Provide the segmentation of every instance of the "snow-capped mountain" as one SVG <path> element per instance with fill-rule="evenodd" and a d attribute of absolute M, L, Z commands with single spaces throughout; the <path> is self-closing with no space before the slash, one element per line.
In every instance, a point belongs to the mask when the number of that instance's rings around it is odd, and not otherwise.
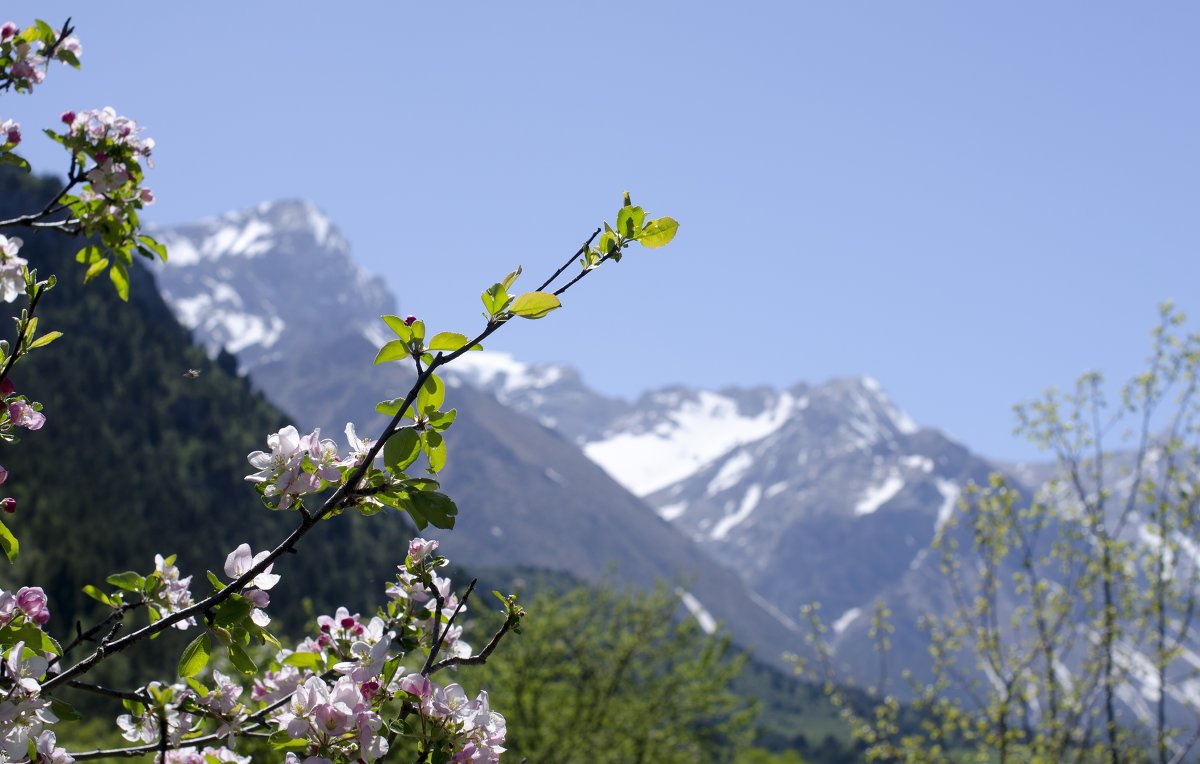
<path fill-rule="evenodd" d="M 350 327 L 377 343 L 382 341 L 380 314 L 395 313 L 395 300 L 382 278 L 367 273 L 351 258 L 349 244 L 329 219 L 310 202 L 282 200 L 195 224 L 156 230 L 157 237 L 168 247 L 170 262 L 155 272 L 161 291 L 181 322 L 213 353 L 223 348 L 236 355 L 243 370 L 291 352 L 301 352 L 309 337 L 322 337 L 328 325 Z"/>
<path fill-rule="evenodd" d="M 464 565 L 529 564 L 594 580 L 604 575 L 608 559 L 621 559 L 624 581 L 645 583 L 657 575 L 686 585 L 684 602 L 702 624 L 723 619 L 745 643 L 763 646 L 765 658 L 800 646 L 795 622 L 803 605 L 821 602 L 840 662 L 867 682 L 874 658 L 867 635 L 872 605 L 882 600 L 894 614 L 893 661 L 921 675 L 928 662 L 928 637 L 916 626 L 923 616 L 953 611 L 932 542 L 970 481 L 983 482 L 996 467 L 935 430 L 919 428 L 870 377 L 839 379 L 821 384 L 708 390 L 679 386 L 649 391 L 632 402 L 591 390 L 574 370 L 558 364 L 527 364 L 506 354 L 487 351 L 463 355 L 444 375 L 465 405 L 454 430 L 446 485 L 467 510 L 448 543 L 465 551 Z M 212 351 L 225 347 L 277 405 L 308 417 L 299 424 L 335 432 L 350 418 L 365 432 L 374 403 L 402 392 L 406 373 L 396 365 L 369 366 L 375 348 L 385 340 L 378 315 L 396 312 L 396 300 L 380 278 L 365 273 L 352 259 L 346 241 L 323 214 L 305 202 L 279 202 L 193 225 L 157 231 L 170 250 L 171 262 L 157 274 L 160 287 L 178 317 Z M 1032 488 L 1049 473 L 1039 465 L 1012 470 Z M 322 361 L 322 376 L 312 379 L 313 359 Z"/>
<path fill-rule="evenodd" d="M 764 387 L 707 391 L 678 386 L 646 393 L 632 403 L 591 395 L 570 370 L 550 365 L 526 366 L 511 358 L 477 353 L 460 373 L 463 380 L 485 388 L 509 405 L 536 416 L 577 443 L 590 458 L 704 548 L 720 563 L 737 570 L 761 599 L 793 619 L 806 603 L 821 602 L 830 614 L 865 612 L 882 593 L 924 560 L 936 531 L 953 510 L 964 486 L 971 481 L 984 482 L 994 467 L 934 430 L 922 430 L 888 398 L 879 383 L 869 377 L 835 380 L 816 386 L 801 383 L 782 391 Z M 571 428 L 560 410 L 584 407 L 591 416 L 587 428 Z M 569 394 L 569 406 L 558 397 L 560 389 Z"/>
<path fill-rule="evenodd" d="M 610 579 L 636 586 L 651 586 L 657 578 L 680 588 L 682 601 L 704 629 L 724 621 L 742 644 L 760 649 L 763 658 L 778 662 L 782 651 L 800 646 L 800 635 L 755 602 L 745 583 L 732 571 L 712 564 L 690 539 L 662 519 L 557 433 L 473 387 L 509 392 L 530 407 L 548 402 L 538 396 L 552 390 L 563 421 L 585 423 L 600 397 L 585 388 L 574 373 L 560 367 L 528 367 L 502 355 L 475 352 L 459 373 L 447 373 L 450 404 L 461 409 L 447 437 L 451 459 L 439 478 L 461 508 L 457 524 L 443 547 L 461 565 L 480 568 L 524 566 L 565 571 L 582 580 Z M 287 202 L 264 205 L 200 224 L 157 231 L 170 253 L 170 262 L 158 273 L 160 288 L 178 318 L 212 351 L 225 347 L 276 405 L 297 415 L 302 430 L 318 426 L 331 436 L 353 420 L 362 435 L 378 430 L 385 419 L 374 412 L 375 402 L 401 394 L 411 382 L 411 371 L 400 364 L 371 365 L 376 350 L 388 337 L 375 335 L 381 313 L 395 313 L 396 301 L 379 278 L 368 275 L 350 258 L 346 241 L 320 212 L 307 203 Z"/>

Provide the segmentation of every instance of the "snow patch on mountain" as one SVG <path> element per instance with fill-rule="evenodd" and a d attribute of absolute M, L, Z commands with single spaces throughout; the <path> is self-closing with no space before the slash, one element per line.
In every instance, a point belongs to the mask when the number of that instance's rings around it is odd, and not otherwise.
<path fill-rule="evenodd" d="M 732 529 L 747 519 L 757 506 L 762 493 L 759 484 L 754 484 L 748 488 L 736 512 L 719 520 L 710 533 L 710 538 L 715 541 L 724 539 Z"/>
<path fill-rule="evenodd" d="M 892 470 L 881 484 L 869 487 L 862 495 L 854 508 L 854 514 L 860 516 L 874 513 L 883 505 L 896 496 L 905 487 L 905 481 L 898 472 Z"/>
<path fill-rule="evenodd" d="M 563 376 L 563 368 L 553 365 L 531 365 L 516 360 L 511 354 L 491 351 L 477 351 L 464 354 L 447 367 L 447 372 L 473 386 L 492 390 L 500 394 L 502 401 L 504 396 L 518 390 L 546 388 L 561 380 Z"/>
<path fill-rule="evenodd" d="M 943 499 L 942 503 L 939 508 L 935 527 L 935 531 L 940 531 L 952 515 L 957 505 L 958 500 L 961 494 L 961 488 L 956 482 L 941 478 L 935 478 L 935 484 Z"/>
<path fill-rule="evenodd" d="M 694 595 L 687 591 L 682 589 L 677 589 L 676 592 L 680 597 L 681 601 L 696 620 L 701 629 L 707 634 L 713 634 L 716 630 L 718 625 L 716 620 Z"/>
<path fill-rule="evenodd" d="M 835 634 L 842 634 L 861 614 L 861 608 L 855 607 L 847 610 L 832 623 L 832 628 Z"/>
<path fill-rule="evenodd" d="M 586 454 L 635 495 L 645 496 L 691 475 L 707 464 L 743 444 L 761 439 L 780 428 L 795 411 L 807 405 L 807 401 L 785 393 L 780 394 L 773 405 L 754 415 L 745 415 L 732 397 L 700 390 L 689 399 L 677 399 L 676 406 L 664 409 L 662 418 L 651 429 L 625 430 L 614 429 L 603 438 L 588 443 L 583 447 Z M 736 469 L 738 462 L 729 469 Z"/>

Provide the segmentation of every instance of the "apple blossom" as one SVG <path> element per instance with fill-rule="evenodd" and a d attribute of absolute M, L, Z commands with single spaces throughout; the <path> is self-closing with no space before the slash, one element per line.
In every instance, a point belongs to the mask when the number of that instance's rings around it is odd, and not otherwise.
<path fill-rule="evenodd" d="M 41 627 L 50 620 L 50 612 L 48 607 L 46 595 L 42 587 L 23 587 L 15 594 L 15 605 L 29 619 Z"/>
<path fill-rule="evenodd" d="M 0 133 L 4 134 L 6 143 L 15 146 L 21 143 L 22 137 L 20 123 L 10 119 L 0 123 Z"/>
<path fill-rule="evenodd" d="M 27 261 L 16 255 L 23 242 L 19 237 L 6 237 L 0 233 L 0 299 L 6 302 L 12 302 L 25 291 L 25 282 L 24 271 Z"/>
<path fill-rule="evenodd" d="M 8 405 L 9 416 L 13 425 L 35 431 L 41 429 L 46 420 L 45 415 L 35 409 L 26 401 L 18 400 Z"/>

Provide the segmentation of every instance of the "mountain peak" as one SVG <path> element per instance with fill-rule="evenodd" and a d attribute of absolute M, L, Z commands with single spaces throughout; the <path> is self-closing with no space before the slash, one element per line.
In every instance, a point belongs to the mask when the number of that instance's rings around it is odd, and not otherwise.
<path fill-rule="evenodd" d="M 188 225 L 157 229 L 154 233 L 169 250 L 170 263 L 157 271 L 160 288 L 178 318 L 213 353 L 223 347 L 238 355 L 242 368 L 249 368 L 289 350 L 301 351 L 305 344 L 326 341 L 349 325 L 376 343 L 381 337 L 378 315 L 396 313 L 396 301 L 381 277 L 366 272 L 351 256 L 348 243 L 326 215 L 312 202 L 295 199 L 269 202 Z M 291 296 L 305 294 L 303 301 Z"/>

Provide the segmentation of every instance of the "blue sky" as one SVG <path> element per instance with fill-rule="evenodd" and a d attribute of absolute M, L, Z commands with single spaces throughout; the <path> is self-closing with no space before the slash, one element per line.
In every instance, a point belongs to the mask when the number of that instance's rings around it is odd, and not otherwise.
<path fill-rule="evenodd" d="M 2 114 L 23 120 L 29 156 L 40 170 L 62 172 L 61 157 L 33 130 L 65 110 L 110 105 L 142 122 L 159 144 L 149 182 L 160 198 L 147 217 L 158 223 L 184 222 L 276 198 L 311 198 L 333 218 L 366 268 L 386 276 L 403 305 L 438 328 L 469 332 L 478 325 L 478 292 L 519 263 L 533 278 L 559 264 L 629 190 L 651 215 L 670 214 L 683 226 L 669 249 L 639 252 L 583 283 L 552 319 L 510 327 L 490 345 L 529 360 L 567 361 L 601 391 L 628 396 L 659 385 L 781 385 L 858 374 L 873 375 L 920 424 L 936 426 L 987 455 L 1025 459 L 1035 452 L 1012 434 L 1011 405 L 1093 368 L 1119 379 L 1134 372 L 1146 352 L 1157 304 L 1168 296 L 1200 317 L 1200 46 L 1200 10 L 1188 3 L 755 3 L 488 3 L 447 5 L 434 3 L 74 3 L 6 2 L 5 20 L 74 18 L 84 46 L 83 72 L 59 69 L 32 98 L 5 97 Z"/>

